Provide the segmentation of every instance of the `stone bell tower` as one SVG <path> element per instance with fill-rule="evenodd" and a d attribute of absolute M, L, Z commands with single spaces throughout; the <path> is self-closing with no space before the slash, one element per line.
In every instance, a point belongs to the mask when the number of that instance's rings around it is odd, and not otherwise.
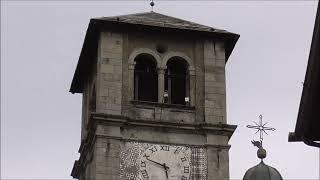
<path fill-rule="evenodd" d="M 156 180 L 160 179 L 179 180 L 198 180 L 229 179 L 228 141 L 237 126 L 227 124 L 226 111 L 225 65 L 240 35 L 153 12 L 142 13 L 120 16 L 96 18 L 90 20 L 83 46 L 70 89 L 71 93 L 83 93 L 80 158 L 75 161 L 71 175 L 76 179 L 85 180 L 98 180 L 102 179 L 115 180 Z"/>

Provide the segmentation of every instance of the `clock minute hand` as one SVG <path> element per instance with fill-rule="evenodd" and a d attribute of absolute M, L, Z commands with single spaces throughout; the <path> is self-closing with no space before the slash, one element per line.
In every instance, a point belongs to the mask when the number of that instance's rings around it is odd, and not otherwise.
<path fill-rule="evenodd" d="M 166 167 L 162 164 L 147 158 L 146 157 L 147 160 L 159 165 L 165 168 Z"/>

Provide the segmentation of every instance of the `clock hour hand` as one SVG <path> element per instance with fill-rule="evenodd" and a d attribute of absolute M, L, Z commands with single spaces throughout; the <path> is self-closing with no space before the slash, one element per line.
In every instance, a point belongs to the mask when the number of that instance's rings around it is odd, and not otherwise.
<path fill-rule="evenodd" d="M 166 171 L 170 168 L 167 166 L 166 165 L 164 162 L 163 166 L 165 170 L 167 179 L 168 179 L 168 172 Z"/>
<path fill-rule="evenodd" d="M 167 164 L 163 163 L 163 166 L 166 171 L 170 168 L 169 167 L 165 165 Z"/>

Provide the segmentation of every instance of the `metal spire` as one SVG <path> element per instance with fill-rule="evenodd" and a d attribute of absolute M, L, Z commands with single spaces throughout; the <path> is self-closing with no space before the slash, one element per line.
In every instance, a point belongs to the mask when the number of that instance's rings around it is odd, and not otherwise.
<path fill-rule="evenodd" d="M 256 125 L 248 125 L 245 127 L 249 128 L 256 129 L 258 130 L 254 133 L 256 134 L 258 131 L 260 134 L 260 143 L 262 144 L 260 144 L 262 148 L 263 136 L 264 133 L 268 135 L 269 134 L 265 131 L 275 131 L 275 128 L 268 127 L 264 126 L 268 123 L 267 122 L 263 124 L 262 120 L 262 116 L 260 113 L 259 118 L 259 124 L 255 122 L 253 123 Z"/>
<path fill-rule="evenodd" d="M 155 4 L 153 1 L 154 0 L 151 0 L 150 4 L 151 8 L 151 12 L 153 12 L 153 8 Z"/>

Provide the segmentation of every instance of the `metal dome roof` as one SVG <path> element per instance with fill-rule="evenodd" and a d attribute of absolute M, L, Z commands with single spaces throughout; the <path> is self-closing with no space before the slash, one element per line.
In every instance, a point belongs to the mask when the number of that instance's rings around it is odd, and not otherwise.
<path fill-rule="evenodd" d="M 283 180 L 283 179 L 280 173 L 274 168 L 267 165 L 262 161 L 259 164 L 253 167 L 246 171 L 245 176 L 244 174 L 243 180 Z"/>

